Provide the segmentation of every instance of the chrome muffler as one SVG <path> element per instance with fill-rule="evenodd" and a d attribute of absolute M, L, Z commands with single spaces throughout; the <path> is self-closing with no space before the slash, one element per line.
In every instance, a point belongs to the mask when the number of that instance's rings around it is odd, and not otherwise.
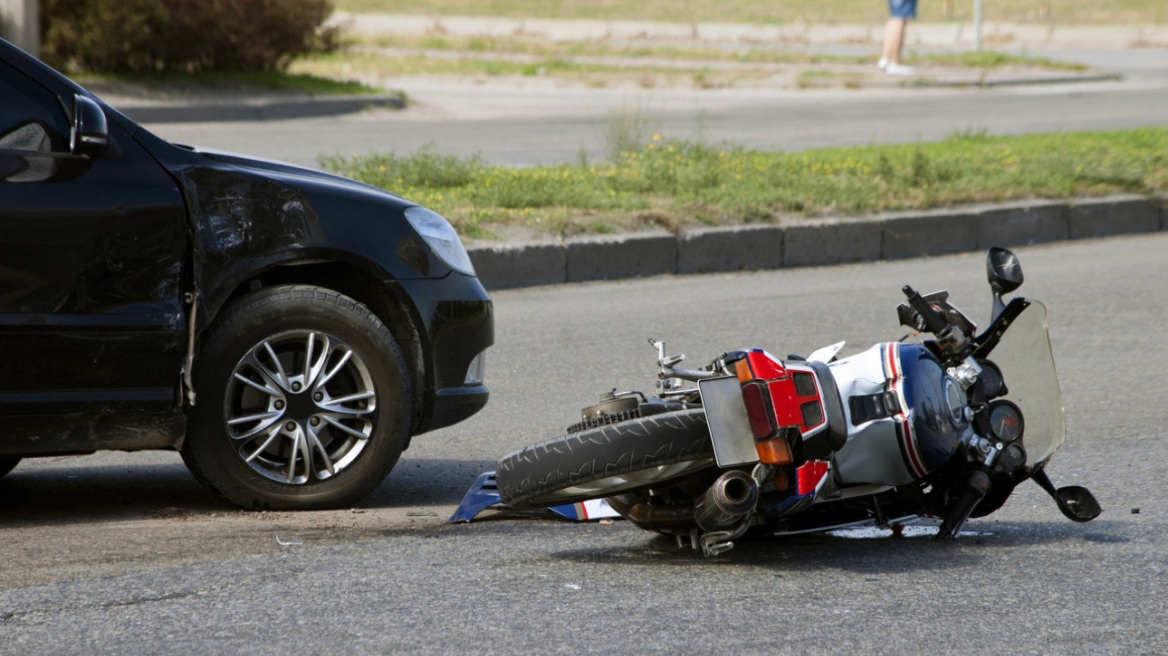
<path fill-rule="evenodd" d="M 708 532 L 724 531 L 738 525 L 755 510 L 759 495 L 758 485 L 752 476 L 741 471 L 734 470 L 723 473 L 706 492 L 694 504 L 694 518 L 701 529 Z"/>

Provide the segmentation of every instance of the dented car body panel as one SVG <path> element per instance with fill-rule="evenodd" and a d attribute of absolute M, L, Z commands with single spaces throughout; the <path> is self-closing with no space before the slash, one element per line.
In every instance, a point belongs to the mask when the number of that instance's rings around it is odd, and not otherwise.
<path fill-rule="evenodd" d="M 228 302 L 242 294 L 274 283 L 328 286 L 365 304 L 389 327 L 405 352 L 416 394 L 411 433 L 416 434 L 458 422 L 481 409 L 489 397 L 485 385 L 467 377 L 472 361 L 494 342 L 492 302 L 477 278 L 451 270 L 404 217 L 411 203 L 386 191 L 322 172 L 215 151 L 203 151 L 166 142 L 11 45 L 0 40 L 0 72 L 29 95 L 36 118 L 20 123 L 19 107 L 0 111 L 0 279 L 0 413 L 12 429 L 0 437 L 0 455 L 30 456 L 118 449 L 178 448 L 182 444 L 192 400 L 188 371 L 199 357 L 200 338 Z M 96 100 L 108 121 L 108 145 L 99 158 L 69 154 L 72 93 Z"/>

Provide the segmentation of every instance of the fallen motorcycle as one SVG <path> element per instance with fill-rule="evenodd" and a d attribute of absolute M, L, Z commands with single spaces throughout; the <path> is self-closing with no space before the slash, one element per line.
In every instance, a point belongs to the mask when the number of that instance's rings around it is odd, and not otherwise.
<path fill-rule="evenodd" d="M 729 351 L 701 369 L 680 369 L 684 355 L 667 355 L 664 342 L 650 340 L 657 350 L 658 378 L 656 394 L 613 390 L 582 411 L 581 419 L 566 434 L 510 453 L 477 481 L 452 521 L 467 520 L 480 510 L 501 501 L 513 508 L 559 507 L 597 498 L 641 528 L 672 534 L 708 555 L 724 553 L 749 529 L 792 535 L 871 524 L 897 530 L 924 517 L 939 520 L 938 538 L 954 539 L 968 519 L 988 515 L 1001 507 L 1018 484 L 1030 478 L 1051 495 L 1064 515 L 1077 522 L 1091 521 L 1102 512 L 1091 492 L 1079 485 L 1056 489 L 1044 470 L 1066 438 L 1062 402 L 1048 335 L 1046 307 L 1018 296 L 1006 303 L 1001 299 L 1024 282 L 1018 258 L 1006 249 L 990 248 L 986 271 L 993 294 L 992 321 L 983 332 L 940 291 L 923 296 L 905 285 L 906 302 L 896 308 L 901 324 L 930 339 L 881 343 L 850 357 L 838 358 L 842 342 L 801 357 L 778 358 L 758 348 Z"/>

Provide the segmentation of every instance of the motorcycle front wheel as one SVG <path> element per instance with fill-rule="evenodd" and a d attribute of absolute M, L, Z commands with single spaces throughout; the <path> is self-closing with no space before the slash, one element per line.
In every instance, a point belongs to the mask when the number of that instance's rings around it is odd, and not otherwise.
<path fill-rule="evenodd" d="M 714 465 L 714 454 L 704 410 L 700 408 L 659 414 L 607 425 L 555 438 L 521 449 L 502 458 L 495 469 L 500 497 L 513 507 L 533 507 L 559 505 L 621 494 L 681 477 Z"/>

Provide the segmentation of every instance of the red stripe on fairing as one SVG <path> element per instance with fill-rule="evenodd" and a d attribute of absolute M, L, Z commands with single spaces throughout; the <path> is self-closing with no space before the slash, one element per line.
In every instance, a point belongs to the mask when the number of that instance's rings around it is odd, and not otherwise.
<path fill-rule="evenodd" d="M 917 449 L 916 439 L 909 421 L 902 421 L 897 423 L 904 437 L 906 447 L 905 451 L 909 456 L 910 465 L 915 472 L 918 478 L 922 478 L 928 473 L 921 462 L 921 458 Z"/>
<path fill-rule="evenodd" d="M 927 471 L 922 462 L 914 432 L 908 418 L 907 402 L 903 395 L 900 380 L 901 367 L 899 361 L 899 350 L 896 343 L 887 343 L 885 351 L 886 372 L 889 378 L 890 390 L 896 394 L 902 411 L 894 418 L 898 437 L 902 442 L 909 466 L 919 478 L 926 476 Z"/>
<path fill-rule="evenodd" d="M 884 354 L 885 371 L 886 377 L 894 381 L 900 378 L 899 368 L 896 359 L 896 345 L 893 343 L 887 343 L 884 348 Z"/>

